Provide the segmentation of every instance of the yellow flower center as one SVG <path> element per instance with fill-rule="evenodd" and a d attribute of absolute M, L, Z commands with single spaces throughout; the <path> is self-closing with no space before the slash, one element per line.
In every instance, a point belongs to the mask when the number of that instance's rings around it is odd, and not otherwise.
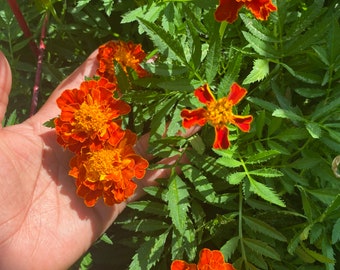
<path fill-rule="evenodd" d="M 120 149 L 103 149 L 92 153 L 91 156 L 85 166 L 87 173 L 87 179 L 93 182 L 106 180 L 108 175 L 117 175 L 120 181 L 121 162 L 122 162 L 120 153 Z"/>
<path fill-rule="evenodd" d="M 101 109 L 99 104 L 93 103 L 95 104 L 88 104 L 85 102 L 81 104 L 81 105 L 79 110 L 74 113 L 75 125 L 75 132 L 84 132 L 88 134 L 95 133 L 102 135 L 104 135 L 105 131 L 107 127 L 107 123 L 109 120 L 108 115 Z"/>
<path fill-rule="evenodd" d="M 221 127 L 231 122 L 231 121 L 233 117 L 232 108 L 233 104 L 225 97 L 218 100 L 214 102 L 210 102 L 207 106 L 207 110 L 206 117 L 209 123 L 214 126 Z"/>
<path fill-rule="evenodd" d="M 114 56 L 114 59 L 121 65 L 123 70 L 126 72 L 127 72 L 126 67 L 129 67 L 134 68 L 134 66 L 138 63 L 138 59 L 134 59 L 136 58 L 131 54 L 131 52 L 127 50 L 122 46 L 120 46 L 118 50 L 116 52 Z"/>

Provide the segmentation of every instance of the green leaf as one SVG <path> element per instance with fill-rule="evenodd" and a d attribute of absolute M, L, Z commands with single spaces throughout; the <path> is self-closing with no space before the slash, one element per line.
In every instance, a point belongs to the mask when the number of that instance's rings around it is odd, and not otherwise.
<path fill-rule="evenodd" d="M 260 107 L 272 112 L 276 110 L 277 109 L 279 109 L 278 105 L 272 103 L 265 100 L 254 97 L 247 97 L 246 99 L 252 103 L 256 104 L 256 105 L 260 106 Z"/>
<path fill-rule="evenodd" d="M 168 213 L 164 204 L 158 202 L 152 201 L 135 201 L 127 204 L 127 207 L 143 212 L 153 214 L 158 215 L 163 217 L 167 215 Z"/>
<path fill-rule="evenodd" d="M 211 43 L 209 44 L 209 48 L 206 59 L 206 67 L 205 71 L 206 77 L 208 84 L 212 83 L 218 71 L 219 67 L 219 63 L 221 59 L 221 40 L 218 36 L 218 32 L 217 35 L 213 35 L 211 39 Z"/>
<path fill-rule="evenodd" d="M 293 121 L 304 121 L 306 120 L 302 117 L 293 112 L 293 111 L 281 109 L 276 109 L 272 114 L 272 115 L 277 117 L 289 119 Z"/>
<path fill-rule="evenodd" d="M 259 196 L 263 199 L 269 202 L 277 205 L 283 207 L 285 207 L 285 204 L 275 192 L 270 188 L 263 184 L 248 176 L 248 178 L 250 182 L 250 190 Z"/>
<path fill-rule="evenodd" d="M 220 249 L 220 250 L 223 254 L 226 261 L 228 261 L 231 257 L 235 251 L 238 245 L 239 241 L 239 237 L 237 236 L 235 236 L 228 240 Z"/>
<path fill-rule="evenodd" d="M 247 247 L 251 249 L 254 253 L 258 254 L 271 258 L 275 260 L 280 261 L 280 255 L 271 247 L 266 243 L 259 240 L 247 238 L 243 238 L 242 240 Z"/>
<path fill-rule="evenodd" d="M 270 29 L 265 27 L 259 20 L 251 18 L 245 14 L 240 13 L 239 15 L 243 21 L 248 30 L 255 36 L 264 41 L 271 42 L 278 42 L 279 40 L 274 36 L 272 31 L 270 31 Z"/>
<path fill-rule="evenodd" d="M 80 270 L 87 270 L 91 268 L 92 263 L 93 259 L 92 261 L 92 256 L 90 252 L 88 252 L 82 259 L 80 265 Z"/>
<path fill-rule="evenodd" d="M 254 164 L 264 162 L 269 160 L 277 156 L 280 152 L 276 150 L 266 150 L 261 152 L 260 152 L 250 156 L 246 161 L 247 164 Z"/>
<path fill-rule="evenodd" d="M 310 122 L 306 123 L 306 128 L 309 133 L 312 137 L 312 138 L 317 139 L 321 137 L 321 129 L 319 125 L 317 123 L 313 122 Z"/>
<path fill-rule="evenodd" d="M 171 178 L 169 183 L 168 190 L 166 194 L 166 199 L 168 203 L 169 210 L 169 214 L 175 227 L 179 232 L 183 234 L 186 228 L 186 221 L 188 218 L 187 213 L 189 206 L 189 202 L 188 200 L 189 194 L 186 186 L 182 179 L 177 175 L 175 177 Z"/>
<path fill-rule="evenodd" d="M 280 57 L 280 54 L 277 49 L 270 44 L 266 42 L 265 42 L 251 34 L 247 32 L 243 31 L 242 30 L 243 35 L 245 38 L 249 43 L 249 44 L 259 55 L 264 57 L 265 58 L 273 58 L 275 59 Z"/>
<path fill-rule="evenodd" d="M 236 172 L 232 174 L 231 174 L 227 177 L 227 181 L 232 185 L 237 185 L 245 178 L 246 174 L 245 172 Z"/>
<path fill-rule="evenodd" d="M 250 217 L 243 215 L 242 217 L 245 222 L 253 231 L 261 233 L 277 240 L 285 242 L 287 241 L 286 237 L 281 233 L 273 227 L 266 223 L 258 219 L 251 217 Z"/>
<path fill-rule="evenodd" d="M 282 172 L 279 171 L 279 170 L 272 168 L 262 168 L 260 169 L 252 170 L 248 172 L 249 174 L 269 178 L 279 177 L 283 176 Z"/>
<path fill-rule="evenodd" d="M 327 94 L 328 93 L 324 90 L 319 88 L 294 88 L 294 91 L 300 95 L 307 98 L 314 98 L 323 96 Z"/>
<path fill-rule="evenodd" d="M 255 61 L 254 59 L 253 67 L 249 75 L 244 79 L 243 84 L 248 84 L 263 80 L 269 73 L 269 61 L 262 59 L 256 59 Z"/>
<path fill-rule="evenodd" d="M 139 17 L 138 20 L 140 21 L 141 25 L 143 25 L 147 33 L 162 53 L 166 53 L 169 49 L 172 52 L 175 57 L 171 57 L 185 64 L 187 64 L 187 63 L 183 49 L 183 47 L 179 41 L 178 39 L 174 39 L 172 35 L 164 30 L 164 29 L 156 24 Z"/>
<path fill-rule="evenodd" d="M 147 233 L 159 231 L 163 231 L 169 228 L 169 224 L 165 222 L 160 220 L 148 219 L 144 219 L 140 220 L 134 220 L 127 222 L 129 223 L 122 224 L 122 228 L 135 232 L 142 232 Z"/>
<path fill-rule="evenodd" d="M 310 256 L 321 263 L 335 263 L 335 261 L 323 255 L 312 250 L 308 248 L 303 245 L 302 246 L 303 250 Z"/>
<path fill-rule="evenodd" d="M 42 124 L 46 127 L 53 128 L 55 128 L 55 123 L 54 122 L 55 118 L 53 118 L 49 120 Z M 9 121 L 8 119 L 7 122 Z M 16 114 L 15 115 L 16 117 Z"/>
<path fill-rule="evenodd" d="M 106 243 L 107 244 L 112 245 L 113 243 L 109 236 L 105 233 L 100 237 L 100 240 Z"/>
<path fill-rule="evenodd" d="M 156 237 L 153 237 L 141 244 L 139 248 L 137 250 L 134 256 L 133 256 L 131 264 L 129 266 L 129 270 L 148 270 L 152 268 L 161 258 L 164 248 L 164 244 L 168 235 L 168 231 Z"/>
<path fill-rule="evenodd" d="M 334 244 L 338 242 L 339 240 L 340 242 L 340 218 L 338 218 L 333 227 L 332 232 L 332 244 Z"/>

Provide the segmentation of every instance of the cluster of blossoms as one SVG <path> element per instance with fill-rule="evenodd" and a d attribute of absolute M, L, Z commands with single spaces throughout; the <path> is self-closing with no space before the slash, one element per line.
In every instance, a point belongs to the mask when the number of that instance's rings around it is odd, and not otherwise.
<path fill-rule="evenodd" d="M 76 179 L 77 194 L 84 199 L 84 203 L 89 207 L 93 207 L 101 196 L 105 203 L 111 206 L 124 201 L 133 194 L 137 186 L 133 179 L 140 179 L 144 177 L 148 162 L 134 151 L 134 146 L 138 137 L 132 131 L 123 128 L 121 116 L 128 114 L 132 108 L 126 102 L 116 97 L 117 87 L 114 75 L 114 60 L 124 68 L 129 67 L 135 68 L 145 57 L 140 47 L 131 43 L 126 43 L 121 42 L 110 42 L 100 47 L 98 55 L 100 66 L 97 72 L 98 78 L 87 80 L 81 83 L 79 89 L 66 89 L 57 100 L 57 104 L 61 111 L 60 115 L 54 120 L 58 143 L 75 154 L 70 163 L 69 175 Z M 142 72 L 139 68 L 137 72 Z"/>
<path fill-rule="evenodd" d="M 225 262 L 223 254 L 218 250 L 212 250 L 205 248 L 201 250 L 199 257 L 199 261 L 197 265 L 193 263 L 188 263 L 182 260 L 176 260 L 172 262 L 171 266 L 171 270 L 235 270 L 235 268 L 230 264 Z"/>

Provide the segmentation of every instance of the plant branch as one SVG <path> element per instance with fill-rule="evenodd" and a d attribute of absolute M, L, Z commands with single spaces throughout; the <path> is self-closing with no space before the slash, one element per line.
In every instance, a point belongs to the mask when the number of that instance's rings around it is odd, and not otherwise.
<path fill-rule="evenodd" d="M 25 37 L 29 39 L 29 44 L 33 53 L 38 57 L 39 55 L 39 49 L 37 45 L 33 40 L 32 38 L 32 34 L 24 17 L 16 1 L 17 0 L 7 0 L 8 3 L 11 9 L 17 20 L 19 25 L 23 32 Z"/>
<path fill-rule="evenodd" d="M 49 18 L 49 14 L 47 11 L 43 20 L 41 31 L 39 47 L 39 52 L 38 56 L 36 73 L 35 78 L 33 89 L 31 104 L 30 115 L 31 116 L 36 113 L 37 108 L 39 91 L 39 87 L 41 78 L 42 69 L 42 65 L 44 54 L 45 48 L 44 39 L 46 35 L 46 30 Z"/>

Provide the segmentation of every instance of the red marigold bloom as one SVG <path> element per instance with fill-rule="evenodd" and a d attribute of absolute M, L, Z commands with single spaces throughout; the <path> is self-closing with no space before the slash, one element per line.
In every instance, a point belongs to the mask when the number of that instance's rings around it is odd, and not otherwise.
<path fill-rule="evenodd" d="M 215 12 L 215 19 L 220 22 L 225 21 L 232 23 L 237 19 L 239 10 L 244 6 L 250 10 L 257 19 L 262 20 L 267 20 L 269 16 L 270 12 L 276 11 L 277 7 L 272 3 L 272 0 L 220 0 L 217 8 Z"/>
<path fill-rule="evenodd" d="M 191 264 L 187 263 L 184 261 L 180 260 L 176 260 L 172 262 L 171 266 L 171 270 L 235 270 L 235 268 L 230 264 L 225 262 L 223 254 L 218 250 L 212 250 L 205 248 L 201 250 L 198 264 Z"/>
<path fill-rule="evenodd" d="M 134 178 L 140 179 L 144 177 L 148 162 L 143 158 L 135 153 L 133 146 L 136 141 L 136 135 L 127 129 L 125 135 L 115 147 L 107 143 L 105 147 L 97 151 L 82 152 L 71 159 L 69 175 L 76 178 L 77 194 L 84 199 L 84 203 L 89 207 L 93 207 L 101 196 L 105 203 L 110 206 L 123 202 L 133 194 L 137 186 L 133 179 Z"/>
<path fill-rule="evenodd" d="M 137 75 L 140 77 L 144 77 L 148 75 L 148 72 L 141 67 L 140 64 L 145 58 L 146 54 L 142 48 L 141 44 L 135 44 L 131 42 L 117 41 L 110 41 L 105 44 L 99 47 L 98 52 L 97 58 L 99 62 L 99 67 L 97 70 L 97 74 L 106 78 L 113 82 L 116 82 L 116 78 L 114 64 L 115 61 L 119 63 L 123 70 L 127 73 L 127 68 L 129 67 L 136 71 Z"/>
<path fill-rule="evenodd" d="M 80 89 L 65 90 L 57 100 L 57 104 L 61 111 L 61 115 L 54 120 L 57 136 L 58 143 L 74 152 L 79 153 L 84 147 L 88 147 L 91 151 L 99 148 L 106 141 L 115 146 L 124 135 L 124 131 L 122 130 L 117 122 L 113 121 L 121 115 L 129 113 L 130 107 L 126 102 L 114 98 L 113 95 L 116 85 L 101 77 L 98 81 L 93 80 L 84 82 L 80 85 Z"/>
<path fill-rule="evenodd" d="M 216 149 L 226 149 L 230 145 L 228 137 L 229 132 L 226 125 L 230 123 L 237 126 L 241 131 L 248 132 L 250 129 L 250 124 L 254 118 L 250 115 L 244 116 L 238 115 L 234 115 L 232 111 L 234 105 L 238 104 L 248 91 L 241 87 L 235 82 L 231 87 L 230 91 L 227 97 L 216 100 L 207 84 L 204 85 L 198 88 L 194 91 L 195 96 L 199 99 L 199 101 L 206 105 L 206 108 L 200 108 L 193 110 L 184 109 L 181 113 L 183 120 L 182 124 L 186 129 L 196 124 L 202 126 L 208 123 L 215 127 L 215 140 L 213 146 Z"/>

